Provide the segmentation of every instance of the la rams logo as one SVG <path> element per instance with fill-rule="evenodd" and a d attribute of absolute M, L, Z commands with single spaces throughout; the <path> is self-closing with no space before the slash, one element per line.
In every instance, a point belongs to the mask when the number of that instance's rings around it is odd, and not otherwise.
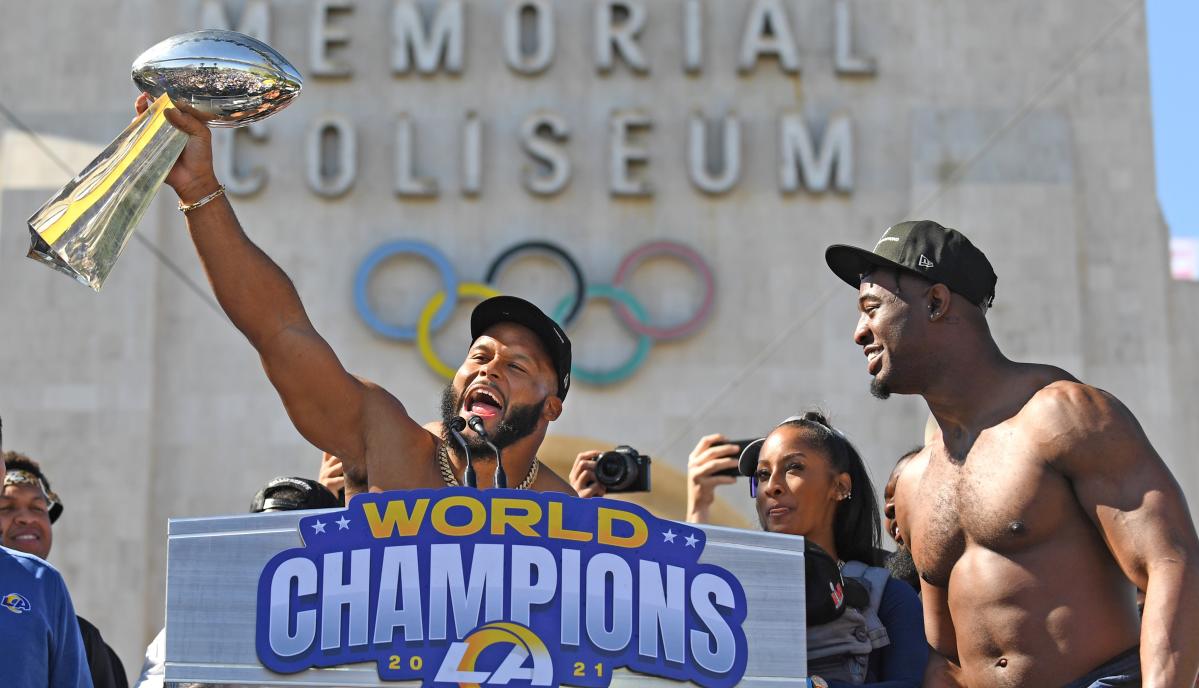
<path fill-rule="evenodd" d="M 485 685 L 505 685 L 514 680 L 528 681 L 531 686 L 554 686 L 554 672 L 553 661 L 543 641 L 527 627 L 513 622 L 493 622 L 477 628 L 461 641 L 453 643 L 444 658 L 435 679 L 439 683 L 458 683 L 461 688 L 478 688 Z M 479 671 L 480 657 L 485 651 L 494 646 L 508 646 L 508 652 L 494 671 Z"/>
<path fill-rule="evenodd" d="M 32 608 L 28 600 L 19 593 L 9 593 L 3 597 L 1 604 L 12 613 L 20 614 L 26 612 L 31 611 Z"/>

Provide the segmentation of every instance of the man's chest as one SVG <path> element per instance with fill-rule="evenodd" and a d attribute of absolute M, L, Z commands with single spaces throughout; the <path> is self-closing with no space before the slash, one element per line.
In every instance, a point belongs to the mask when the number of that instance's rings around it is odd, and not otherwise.
<path fill-rule="evenodd" d="M 1068 483 L 1049 467 L 1037 443 L 1012 432 L 1006 432 L 994 437 L 980 437 L 963 459 L 954 459 L 941 447 L 934 447 L 921 479 L 912 492 L 910 537 L 914 559 L 923 578 L 936 585 L 946 586 L 953 567 L 970 546 L 980 546 L 1001 554 L 1013 555 L 1050 537 L 1072 500 Z"/>

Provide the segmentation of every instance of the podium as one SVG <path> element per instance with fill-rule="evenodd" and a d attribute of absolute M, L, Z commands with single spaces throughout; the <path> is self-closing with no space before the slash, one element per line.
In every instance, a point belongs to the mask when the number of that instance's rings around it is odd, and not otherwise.
<path fill-rule="evenodd" d="M 166 680 L 169 682 L 285 686 L 426 686 L 457 685 L 433 680 L 436 662 L 451 669 L 458 658 L 441 658 L 465 634 L 440 627 L 435 609 L 458 604 L 446 614 L 454 622 L 463 607 L 462 597 L 434 593 L 432 579 L 441 580 L 422 567 L 420 589 L 409 590 L 378 570 L 399 559 L 399 544 L 417 542 L 423 535 L 402 536 L 404 518 L 427 515 L 430 543 L 421 552 L 445 552 L 452 534 L 465 550 L 480 553 L 483 541 L 513 551 L 511 567 L 500 578 L 507 590 L 478 591 L 473 570 L 459 593 L 475 594 L 473 611 L 483 622 L 501 618 L 491 613 L 491 592 L 504 595 L 502 618 L 490 627 L 539 628 L 550 622 L 556 630 L 544 644 L 556 677 L 522 666 L 523 659 L 539 641 L 511 642 L 522 653 L 505 659 L 517 678 L 463 685 L 681 686 L 690 681 L 701 685 L 793 686 L 806 676 L 803 538 L 658 519 L 636 506 L 607 499 L 582 499 L 500 490 L 415 490 L 357 497 L 347 509 L 169 520 L 166 612 Z M 735 674 L 704 673 L 692 653 L 712 660 L 711 646 L 720 646 L 720 623 L 706 626 L 696 620 L 731 602 L 727 594 L 699 589 L 703 576 L 731 581 L 744 610 L 724 610 L 739 641 Z M 397 651 L 390 657 L 390 669 L 413 669 L 426 663 L 424 679 L 394 680 L 378 645 L 354 647 L 355 622 L 369 616 L 373 641 L 400 628 L 432 651 Z M 380 624 L 385 606 L 392 619 L 394 602 L 410 593 L 426 619 L 424 629 Z M 371 561 L 369 610 L 356 617 L 350 595 L 360 573 L 350 568 Z M 671 619 L 664 608 L 690 602 L 682 641 L 671 632 Z M 620 651 L 604 644 L 631 609 L 636 613 Z M 475 535 L 465 534 L 482 507 L 487 519 Z M 670 586 L 685 577 L 689 588 L 680 603 Z M 604 600 L 620 609 L 593 611 L 590 607 Z M 687 660 L 667 662 L 672 652 L 688 651 Z M 338 619 L 323 624 L 313 620 L 321 611 Z M 617 556 L 633 561 L 626 579 Z M 635 657 L 639 642 L 641 654 L 657 658 L 657 665 Z M 328 577 L 315 594 L 312 575 Z M 285 648 L 311 643 L 306 655 Z M 495 563 L 476 556 L 474 569 Z M 537 593 L 553 585 L 553 601 Z M 368 522 L 350 537 L 354 521 Z M 596 574 L 590 562 L 611 566 Z M 591 540 L 590 528 L 608 535 Z M 570 592 L 581 579 L 587 590 Z M 317 600 L 338 591 L 334 602 Z"/>

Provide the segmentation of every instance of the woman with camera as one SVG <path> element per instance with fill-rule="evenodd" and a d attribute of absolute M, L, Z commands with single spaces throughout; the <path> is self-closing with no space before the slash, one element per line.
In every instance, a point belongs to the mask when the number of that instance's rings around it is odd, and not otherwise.
<path fill-rule="evenodd" d="M 817 411 L 785 419 L 766 437 L 749 443 L 735 460 L 739 446 L 718 435 L 703 437 L 690 457 L 688 476 L 688 521 L 704 523 L 717 485 L 737 481 L 726 473 L 734 467 L 750 479 L 750 494 L 756 498 L 759 521 L 766 532 L 805 536 L 808 601 L 808 666 L 810 686 L 868 685 L 878 688 L 916 687 L 921 684 L 928 651 L 924 632 L 921 603 L 912 589 L 877 566 L 880 529 L 877 501 L 863 461 L 853 445 Z"/>

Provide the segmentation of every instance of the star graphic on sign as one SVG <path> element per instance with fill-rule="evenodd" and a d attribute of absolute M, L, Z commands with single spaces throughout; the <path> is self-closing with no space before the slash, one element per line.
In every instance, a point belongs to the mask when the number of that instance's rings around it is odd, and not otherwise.
<path fill-rule="evenodd" d="M 325 533 L 325 524 L 319 520 L 312 524 L 314 530 L 314 534 L 317 533 Z"/>
<path fill-rule="evenodd" d="M 686 547 L 695 547 L 696 543 L 698 542 L 698 538 L 697 538 L 692 535 L 689 535 L 684 538 L 686 543 Z"/>
<path fill-rule="evenodd" d="M 668 542 L 673 543 L 677 534 L 674 533 L 672 529 L 662 533 L 664 538 L 664 542 Z"/>
<path fill-rule="evenodd" d="M 350 521 L 343 515 L 340 519 L 335 522 L 339 525 L 339 530 L 345 530 L 349 528 Z"/>

